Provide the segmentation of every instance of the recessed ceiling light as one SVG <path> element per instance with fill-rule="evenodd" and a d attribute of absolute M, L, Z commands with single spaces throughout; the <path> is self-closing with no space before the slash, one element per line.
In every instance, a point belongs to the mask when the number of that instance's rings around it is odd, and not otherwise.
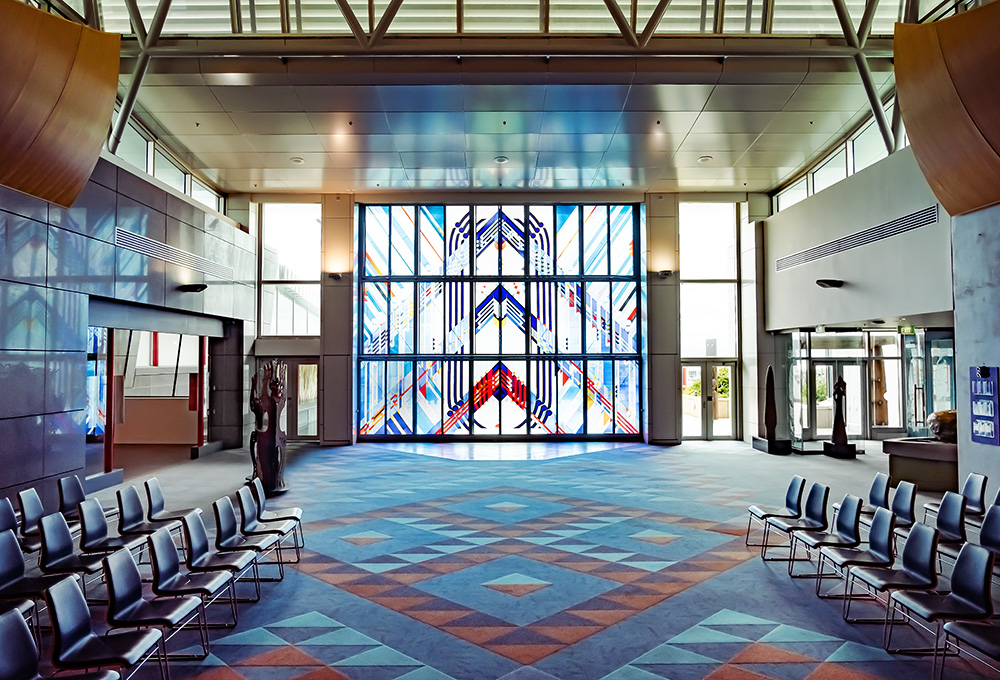
<path fill-rule="evenodd" d="M 297 156 L 295 156 L 290 158 L 290 162 L 297 165 L 301 165 L 305 163 L 305 162 L 304 158 Z"/>
<path fill-rule="evenodd" d="M 703 156 L 698 157 L 697 162 L 703 164 L 711 162 L 713 160 L 713 156 L 709 155 L 703 155 Z"/>
<path fill-rule="evenodd" d="M 503 155 L 499 155 L 494 158 L 495 163 L 500 165 L 505 164 L 509 162 L 509 158 L 508 157 Z"/>

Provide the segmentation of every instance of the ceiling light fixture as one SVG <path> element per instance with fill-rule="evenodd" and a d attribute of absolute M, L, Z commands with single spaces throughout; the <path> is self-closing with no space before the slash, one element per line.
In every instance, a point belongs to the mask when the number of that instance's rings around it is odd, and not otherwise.
<path fill-rule="evenodd" d="M 297 156 L 294 156 L 289 159 L 292 164 L 301 165 L 305 163 L 305 159 L 301 157 Z"/>
<path fill-rule="evenodd" d="M 187 283 L 178 285 L 176 288 L 179 292 L 190 293 L 199 293 L 205 291 L 209 284 L 201 283 Z"/>
<path fill-rule="evenodd" d="M 713 156 L 709 155 L 701 155 L 697 160 L 697 162 L 703 164 L 711 162 L 713 160 Z"/>
<path fill-rule="evenodd" d="M 659 271 L 658 272 L 658 277 L 662 279 L 670 277 L 673 273 L 672 270 L 661 270 Z"/>
<path fill-rule="evenodd" d="M 499 165 L 505 164 L 509 162 L 509 158 L 504 155 L 499 155 L 494 158 L 494 162 Z"/>

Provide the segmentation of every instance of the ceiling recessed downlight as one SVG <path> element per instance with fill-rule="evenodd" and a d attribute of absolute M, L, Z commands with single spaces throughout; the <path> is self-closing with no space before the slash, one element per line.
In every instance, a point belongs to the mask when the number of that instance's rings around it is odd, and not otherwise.
<path fill-rule="evenodd" d="M 713 156 L 709 155 L 701 155 L 697 160 L 697 162 L 703 164 L 711 162 L 713 160 Z"/>
<path fill-rule="evenodd" d="M 509 162 L 509 158 L 503 155 L 499 155 L 494 158 L 495 163 L 500 165 L 505 164 Z"/>
<path fill-rule="evenodd" d="M 289 159 L 292 164 L 301 165 L 305 163 L 305 159 L 301 157 L 297 156 L 294 156 Z"/>

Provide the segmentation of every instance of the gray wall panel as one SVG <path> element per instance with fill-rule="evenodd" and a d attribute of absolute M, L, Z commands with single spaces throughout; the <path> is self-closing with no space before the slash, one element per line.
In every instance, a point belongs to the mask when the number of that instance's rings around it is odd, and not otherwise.
<path fill-rule="evenodd" d="M 82 410 L 44 415 L 44 476 L 63 475 L 81 469 L 85 462 L 86 411 Z"/>
<path fill-rule="evenodd" d="M 70 209 L 54 206 L 50 209 L 49 220 L 50 224 L 113 244 L 115 237 L 117 195 L 113 190 L 91 181 L 85 187 Z"/>
<path fill-rule="evenodd" d="M 87 352 L 45 352 L 45 383 L 44 412 L 51 413 L 86 409 L 87 404 Z"/>
<path fill-rule="evenodd" d="M 118 182 L 117 176 L 118 168 L 112 163 L 102 158 L 98 160 L 94 170 L 89 180 L 113 190 L 117 190 Z"/>
<path fill-rule="evenodd" d="M 43 460 L 44 442 L 43 415 L 34 415 L 18 418 L 0 419 L 0 489 L 20 484 L 25 480 L 37 479 L 43 476 L 44 467 Z"/>
<path fill-rule="evenodd" d="M 118 168 L 118 191 L 120 195 L 129 197 L 162 213 L 166 213 L 167 193 L 150 182 L 122 168 Z"/>
<path fill-rule="evenodd" d="M 0 349 L 0 383 L 3 387 L 0 391 L 0 418 L 13 418 L 44 413 L 45 355 L 44 351 L 25 351 Z"/>
<path fill-rule="evenodd" d="M 47 222 L 48 216 L 48 203 L 37 198 L 0 185 L 0 205 L 5 210 L 41 222 Z"/>
<path fill-rule="evenodd" d="M 88 313 L 88 296 L 83 294 L 47 289 L 46 294 L 47 304 L 46 317 L 46 339 L 45 348 L 49 350 L 85 351 L 87 347 Z"/>
<path fill-rule="evenodd" d="M 117 226 L 127 230 L 161 242 L 166 240 L 166 215 L 126 196 L 119 194 L 117 202 Z"/>
<path fill-rule="evenodd" d="M 46 323 L 46 311 L 45 288 L 16 283 L 0 281 L 0 347 L 12 350 L 41 350 L 45 349 Z"/>
<path fill-rule="evenodd" d="M 47 284 L 51 287 L 107 297 L 114 296 L 114 281 L 112 275 L 114 268 L 115 247 L 111 244 L 56 227 L 49 226 Z"/>
<path fill-rule="evenodd" d="M 163 306 L 165 298 L 165 273 L 166 265 L 164 261 L 118 247 L 116 251 L 116 263 L 115 296 L 118 300 L 137 302 L 159 306 Z"/>
<path fill-rule="evenodd" d="M 47 243 L 47 229 L 45 224 L 10 212 L 0 211 L 0 279 L 14 280 L 34 284 L 44 284 L 47 264 L 45 254 Z"/>

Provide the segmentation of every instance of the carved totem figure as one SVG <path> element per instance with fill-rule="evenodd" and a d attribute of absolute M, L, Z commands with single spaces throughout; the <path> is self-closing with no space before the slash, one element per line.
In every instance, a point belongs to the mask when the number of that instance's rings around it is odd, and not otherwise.
<path fill-rule="evenodd" d="M 848 444 L 848 437 L 846 429 L 845 411 L 846 403 L 846 390 L 847 386 L 842 376 L 839 376 L 833 387 L 834 415 L 832 433 L 831 439 L 834 444 L 843 446 Z"/>
<path fill-rule="evenodd" d="M 250 439 L 250 449 L 254 467 L 254 474 L 260 478 L 266 495 L 271 497 L 288 491 L 283 479 L 286 437 L 280 426 L 280 414 L 286 404 L 285 387 L 288 367 L 281 361 L 273 360 L 259 366 L 251 387 L 250 407 L 255 417 L 255 428 Z"/>

